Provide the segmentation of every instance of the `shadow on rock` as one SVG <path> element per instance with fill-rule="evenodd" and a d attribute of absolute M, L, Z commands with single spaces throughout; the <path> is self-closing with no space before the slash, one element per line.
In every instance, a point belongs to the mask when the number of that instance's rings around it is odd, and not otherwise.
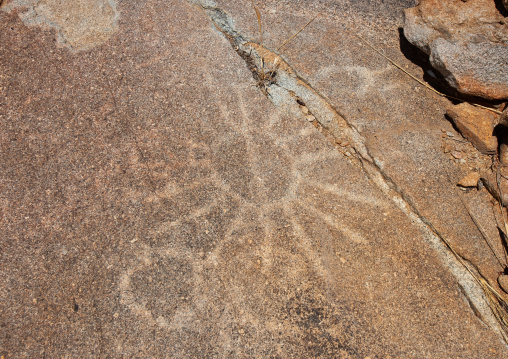
<path fill-rule="evenodd" d="M 448 97 L 451 102 L 455 104 L 462 102 L 467 102 L 474 103 L 486 106 L 495 106 L 501 104 L 503 101 L 490 101 L 478 96 L 467 95 L 459 92 L 454 87 L 450 86 L 441 73 L 432 67 L 427 54 L 409 42 L 404 34 L 404 30 L 401 26 L 398 30 L 399 32 L 399 44 L 402 54 L 410 61 L 414 64 L 422 68 L 423 72 L 423 81 L 436 90 Z"/>

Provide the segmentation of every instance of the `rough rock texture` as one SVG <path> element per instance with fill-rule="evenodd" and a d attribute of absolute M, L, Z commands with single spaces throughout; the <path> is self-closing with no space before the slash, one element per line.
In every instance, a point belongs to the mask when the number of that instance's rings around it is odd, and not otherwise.
<path fill-rule="evenodd" d="M 508 106 L 506 106 L 498 120 L 499 124 L 500 124 L 508 128 Z"/>
<path fill-rule="evenodd" d="M 508 293 L 508 275 L 503 274 L 499 276 L 498 281 L 499 284 L 503 290 L 507 293 Z"/>
<path fill-rule="evenodd" d="M 473 222 L 457 194 L 456 182 L 472 170 L 481 172 L 491 164 L 491 158 L 478 152 L 469 142 L 462 140 L 444 115 L 450 102 L 422 88 L 352 35 L 360 35 L 372 43 L 377 43 L 387 54 L 410 72 L 422 76 L 422 66 L 409 61 L 420 56 L 412 52 L 413 48 L 400 43 L 398 30 L 403 18 L 393 20 L 381 15 L 381 11 L 373 14 L 373 4 L 367 1 L 350 3 L 340 1 L 332 2 L 329 9 L 309 0 L 288 4 L 272 1 L 260 8 L 262 14 L 265 46 L 275 49 L 316 14 L 320 14 L 296 39 L 284 47 L 282 55 L 311 86 L 327 97 L 364 136 L 369 149 L 389 178 L 393 179 L 398 187 L 417 209 L 420 216 L 433 223 L 459 253 L 476 265 L 493 286 L 497 286 L 498 273 L 504 269 L 503 250 L 492 209 L 490 194 L 486 191 L 463 193 L 467 203 L 492 240 L 495 253 L 490 249 Z M 259 29 L 253 10 L 247 12 L 250 0 L 231 2 L 222 0 L 219 4 L 234 18 L 236 27 L 251 39 L 259 39 Z M 404 7 L 412 6 L 409 1 L 392 2 L 392 14 L 401 14 Z M 447 148 L 463 153 L 461 160 L 451 160 Z M 455 138 L 443 138 L 443 133 L 455 133 Z"/>
<path fill-rule="evenodd" d="M 496 8 L 494 0 L 470 0 L 466 2 L 459 0 L 422 0 L 417 7 L 405 10 L 404 35 L 413 44 L 429 55 L 431 64 L 443 74 L 449 84 L 462 93 L 486 98 L 487 99 L 508 99 L 508 27 L 506 18 Z"/>
<path fill-rule="evenodd" d="M 69 47 L 74 51 L 82 51 L 100 45 L 106 41 L 118 30 L 117 21 L 119 14 L 117 10 L 116 0 L 9 0 L 3 7 L 5 11 L 9 11 L 13 9 L 23 9 L 19 16 L 27 26 L 36 25 L 41 25 L 53 28 L 57 31 L 57 41 L 62 44 Z"/>
<path fill-rule="evenodd" d="M 494 198 L 500 202 L 503 206 L 508 207 L 508 167 L 501 167 L 498 174 L 497 170 L 488 170 L 481 174 L 481 183 Z"/>
<path fill-rule="evenodd" d="M 456 275 L 423 229 L 370 181 L 360 167 L 354 167 L 337 149 L 300 114 L 277 108 L 257 88 L 248 67 L 200 8 L 182 1 L 132 1 L 119 2 L 119 32 L 103 45 L 76 54 L 57 46 L 55 29 L 27 27 L 14 11 L 0 14 L 3 32 L 0 41 L 0 288 L 0 355 L 10 358 L 116 357 L 411 358 L 502 358 L 508 355 L 506 346 L 478 312 L 478 302 L 467 295 L 470 283 Z M 372 11 L 370 1 L 354 2 L 346 16 L 331 6 L 307 33 L 286 52 L 306 78 L 348 112 L 387 171 L 436 225 L 450 236 L 450 241 L 490 279 L 498 268 L 465 212 L 439 175 L 447 163 L 440 152 L 441 128 L 454 131 L 439 111 L 446 100 L 419 93 L 380 59 L 337 30 L 337 22 L 367 26 L 362 6 Z M 285 38 L 323 8 L 314 1 L 273 2 L 262 11 L 272 38 Z M 227 2 L 238 24 L 258 25 L 249 1 Z M 390 19 L 387 31 L 374 27 L 388 44 L 398 44 L 396 28 Z M 470 197 L 482 219 L 493 212 L 478 197 Z M 403 61 L 396 45 L 390 49 Z"/>
<path fill-rule="evenodd" d="M 462 187 L 476 187 L 479 179 L 480 179 L 481 175 L 477 172 L 471 172 L 460 180 L 459 181 L 457 184 Z"/>
<path fill-rule="evenodd" d="M 493 134 L 495 125 L 498 118 L 498 115 L 488 110 L 473 106 L 467 103 L 462 103 L 458 105 L 452 105 L 446 112 L 463 136 L 469 140 L 480 152 L 488 154 L 493 154 L 497 152 L 498 146 L 497 138 Z"/>

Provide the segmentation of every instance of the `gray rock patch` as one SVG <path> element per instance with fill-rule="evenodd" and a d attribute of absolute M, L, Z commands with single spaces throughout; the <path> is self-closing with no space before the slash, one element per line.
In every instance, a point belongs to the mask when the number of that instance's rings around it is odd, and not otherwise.
<path fill-rule="evenodd" d="M 448 83 L 462 93 L 481 97 L 492 100 L 506 99 L 508 95 L 508 77 L 506 69 L 508 65 L 508 29 L 506 19 L 495 7 L 494 1 L 482 0 L 467 2 L 424 0 L 416 7 L 405 10 L 404 34 L 408 41 L 429 55 L 431 64 L 445 77 Z"/>
<path fill-rule="evenodd" d="M 53 28 L 57 31 L 57 41 L 67 46 L 74 52 L 84 51 L 99 45 L 107 41 L 118 29 L 117 21 L 119 17 L 119 13 L 117 9 L 117 5 L 115 0 L 96 0 L 92 1 L 80 0 L 44 0 L 40 1 L 36 0 L 14 0 L 4 6 L 3 10 L 9 12 L 15 10 L 21 10 L 19 15 L 22 21 L 28 26 L 49 26 Z"/>

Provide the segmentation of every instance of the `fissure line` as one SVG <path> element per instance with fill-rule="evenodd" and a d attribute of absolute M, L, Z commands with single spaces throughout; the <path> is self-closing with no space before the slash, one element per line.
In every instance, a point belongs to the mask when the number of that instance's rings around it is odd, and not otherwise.
<path fill-rule="evenodd" d="M 508 344 L 508 327 L 501 319 L 492 304 L 492 288 L 485 287 L 485 280 L 476 269 L 457 253 L 427 218 L 421 214 L 409 196 L 405 194 L 385 172 L 379 162 L 370 154 L 363 137 L 355 127 L 351 124 L 333 107 L 328 99 L 317 91 L 306 81 L 299 76 L 296 72 L 281 56 L 261 45 L 248 40 L 235 29 L 232 19 L 211 1 L 189 0 L 200 6 L 215 26 L 229 41 L 232 47 L 245 62 L 259 88 L 276 107 L 298 115 L 312 122 L 316 122 L 326 133 L 328 139 L 332 141 L 336 148 L 344 154 L 350 163 L 363 169 L 369 179 L 384 193 L 418 226 L 456 278 L 482 320 L 503 338 Z"/>

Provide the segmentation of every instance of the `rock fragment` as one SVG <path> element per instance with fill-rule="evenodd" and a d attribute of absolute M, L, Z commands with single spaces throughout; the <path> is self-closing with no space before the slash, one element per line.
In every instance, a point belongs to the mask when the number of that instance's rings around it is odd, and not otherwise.
<path fill-rule="evenodd" d="M 503 207 L 508 207 L 508 180 L 505 179 L 507 174 L 505 169 L 501 168 L 499 175 L 490 171 L 482 174 L 480 179 L 481 183 L 489 192 L 496 200 L 500 202 Z"/>
<path fill-rule="evenodd" d="M 454 157 L 456 159 L 462 159 L 462 153 L 458 151 L 452 151 L 451 153 L 452 157 Z"/>
<path fill-rule="evenodd" d="M 300 108 L 304 115 L 308 115 L 309 114 L 309 110 L 307 106 L 300 105 Z"/>
<path fill-rule="evenodd" d="M 449 85 L 455 88 L 462 93 L 481 97 L 492 100 L 508 99 L 508 30 L 507 21 L 497 8 L 493 0 L 470 0 L 466 2 L 453 0 L 421 0 L 418 6 L 405 10 L 404 34 L 408 41 L 429 55 L 430 62 L 445 78 Z"/>
<path fill-rule="evenodd" d="M 490 111 L 473 106 L 466 103 L 463 103 L 449 108 L 446 113 L 452 120 L 463 136 L 469 141 L 481 152 L 485 154 L 496 154 L 498 145 L 497 139 L 493 134 L 495 124 L 497 120 L 496 114 Z"/>
<path fill-rule="evenodd" d="M 460 180 L 459 181 L 457 184 L 462 187 L 476 187 L 479 179 L 480 179 L 480 174 L 477 172 L 471 172 Z"/>

